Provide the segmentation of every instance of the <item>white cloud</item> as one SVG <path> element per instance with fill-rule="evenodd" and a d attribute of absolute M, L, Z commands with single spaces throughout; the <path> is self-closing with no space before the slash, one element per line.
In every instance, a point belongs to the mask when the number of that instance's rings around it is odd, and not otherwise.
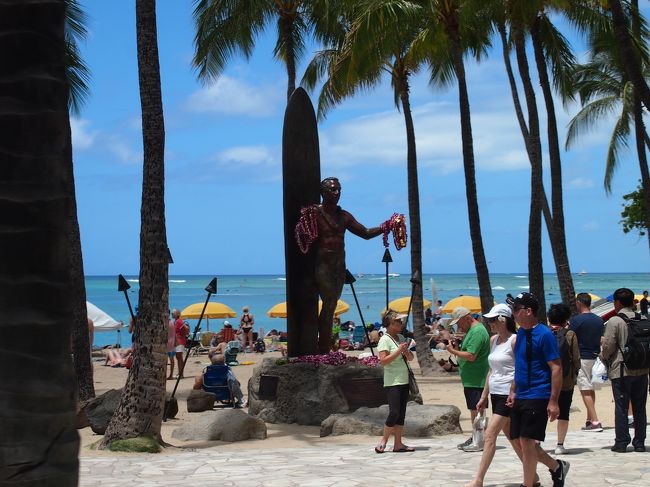
<path fill-rule="evenodd" d="M 254 86 L 227 76 L 221 76 L 211 85 L 195 92 L 189 96 L 186 106 L 189 110 L 198 113 L 219 113 L 257 117 L 264 117 L 276 114 L 281 100 L 281 91 L 274 86 Z"/>
<path fill-rule="evenodd" d="M 337 167 L 342 167 L 364 163 L 376 165 L 404 165 L 406 158 L 406 135 L 403 115 L 395 110 L 356 118 L 326 129 L 321 136 L 321 159 Z M 420 167 L 431 167 L 446 173 L 462 169 L 462 150 L 460 120 L 457 105 L 449 103 L 428 103 L 413 109 L 418 161 Z M 478 169 L 494 171 L 528 168 L 529 164 L 520 133 L 513 115 L 508 111 L 489 110 L 484 112 L 476 111 L 472 116 L 475 161 Z"/>
<path fill-rule="evenodd" d="M 73 149 L 83 150 L 91 148 L 93 145 L 97 136 L 98 131 L 93 131 L 89 129 L 90 124 L 89 120 L 71 117 L 70 121 Z"/>
<path fill-rule="evenodd" d="M 597 220 L 592 220 L 582 225 L 582 230 L 584 231 L 591 232 L 598 231 L 600 228 L 600 224 Z"/>
<path fill-rule="evenodd" d="M 279 165 L 278 153 L 271 148 L 266 146 L 242 146 L 238 147 L 233 147 L 223 151 L 216 156 L 216 160 L 223 166 L 236 166 L 240 168 L 245 167 L 271 167 Z"/>
<path fill-rule="evenodd" d="M 585 189 L 594 187 L 594 181 L 590 178 L 581 177 L 577 177 L 568 182 L 568 189 Z"/>
<path fill-rule="evenodd" d="M 126 142 L 116 135 L 113 135 L 108 138 L 107 148 L 112 154 L 116 156 L 119 161 L 124 164 L 138 164 L 143 162 L 143 155 L 141 151 L 132 149 Z"/>

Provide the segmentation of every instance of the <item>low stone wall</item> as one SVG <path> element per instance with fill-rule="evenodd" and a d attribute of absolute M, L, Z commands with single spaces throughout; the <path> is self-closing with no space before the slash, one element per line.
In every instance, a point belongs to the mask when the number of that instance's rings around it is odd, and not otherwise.
<path fill-rule="evenodd" d="M 249 402 L 248 400 L 249 413 L 269 423 L 297 423 L 303 425 L 318 425 L 330 415 L 338 413 L 347 413 L 363 406 L 375 407 L 386 402 L 383 396 L 383 369 L 379 367 L 372 367 L 354 363 L 337 366 L 306 363 L 297 363 L 277 365 L 275 359 L 266 358 L 255 369 L 248 385 Z M 279 377 L 275 399 L 259 397 L 260 383 L 262 375 Z M 422 403 L 421 395 L 411 399 Z M 355 382 L 361 390 L 353 391 Z M 343 389 L 347 390 L 347 399 Z M 368 402 L 363 404 L 366 397 Z"/>

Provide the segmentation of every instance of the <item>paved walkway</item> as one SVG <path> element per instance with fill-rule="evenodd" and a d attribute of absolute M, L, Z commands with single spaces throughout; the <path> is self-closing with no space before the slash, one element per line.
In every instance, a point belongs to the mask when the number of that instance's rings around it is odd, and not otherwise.
<path fill-rule="evenodd" d="M 411 440 L 407 443 L 416 446 L 416 453 L 389 454 L 378 455 L 373 452 L 371 442 L 361 446 L 337 446 L 266 450 L 263 442 L 258 443 L 259 449 L 229 451 L 227 446 L 161 455 L 125 455 L 81 458 L 81 475 L 80 486 L 123 487 L 186 486 L 206 486 L 275 487 L 298 486 L 305 487 L 408 486 L 447 487 L 462 486 L 471 479 L 478 466 L 481 454 L 460 452 L 455 446 L 466 437 L 459 435 L 451 435 L 438 438 Z M 561 457 L 572 464 L 565 485 L 596 487 L 607 486 L 630 487 L 650 486 L 650 453 L 633 453 L 619 454 L 608 451 L 614 439 L 613 427 L 601 433 L 569 432 L 566 444 L 572 453 Z M 518 487 L 522 478 L 521 465 L 504 438 L 500 436 L 495 458 L 487 475 L 485 487 Z M 548 469 L 541 465 L 537 468 L 543 486 L 552 486 Z M 548 434 L 544 446 L 548 448 L 555 445 L 556 434 Z"/>

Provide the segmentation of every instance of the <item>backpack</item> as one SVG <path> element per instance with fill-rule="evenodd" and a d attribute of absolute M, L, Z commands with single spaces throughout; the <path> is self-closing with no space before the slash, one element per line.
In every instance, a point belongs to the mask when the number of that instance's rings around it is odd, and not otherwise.
<path fill-rule="evenodd" d="M 635 318 L 629 318 L 622 312 L 617 315 L 626 322 L 628 329 L 628 337 L 623 349 L 619 348 L 623 356 L 623 361 L 627 369 L 633 370 L 646 368 L 650 367 L 650 320 L 641 317 L 640 313 L 635 313 Z"/>
<path fill-rule="evenodd" d="M 562 368 L 563 376 L 565 378 L 569 376 L 571 371 L 571 351 L 566 337 L 568 329 L 562 328 L 556 332 L 556 338 L 560 356 Z"/>

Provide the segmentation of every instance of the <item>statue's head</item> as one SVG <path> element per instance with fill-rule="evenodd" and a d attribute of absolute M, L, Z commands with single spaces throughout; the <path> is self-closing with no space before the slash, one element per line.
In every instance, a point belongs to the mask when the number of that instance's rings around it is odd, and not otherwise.
<path fill-rule="evenodd" d="M 321 180 L 321 188 L 320 190 L 323 202 L 331 202 L 335 204 L 339 201 L 341 191 L 341 187 L 340 183 L 338 179 L 334 177 L 329 177 Z"/>

